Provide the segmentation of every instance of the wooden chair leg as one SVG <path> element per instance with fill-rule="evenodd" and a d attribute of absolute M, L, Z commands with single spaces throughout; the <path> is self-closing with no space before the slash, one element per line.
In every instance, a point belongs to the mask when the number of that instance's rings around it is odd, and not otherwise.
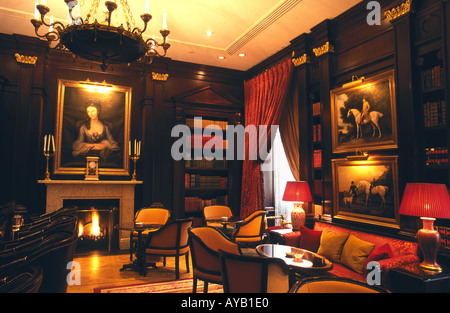
<path fill-rule="evenodd" d="M 208 282 L 206 281 L 204 281 L 204 291 L 202 292 L 207 293 L 208 291 Z"/>
<path fill-rule="evenodd" d="M 190 273 L 189 264 L 189 252 L 185 255 L 186 265 L 187 273 Z"/>
<path fill-rule="evenodd" d="M 195 277 L 193 277 L 193 293 L 196 293 L 197 291 L 197 278 Z"/>
<path fill-rule="evenodd" d="M 176 255 L 175 258 L 176 265 L 175 263 L 176 269 L 176 280 L 178 280 L 180 276 L 179 269 L 179 255 Z"/>
<path fill-rule="evenodd" d="M 163 260 L 163 267 L 167 266 L 166 265 L 166 258 L 164 255 Z"/>

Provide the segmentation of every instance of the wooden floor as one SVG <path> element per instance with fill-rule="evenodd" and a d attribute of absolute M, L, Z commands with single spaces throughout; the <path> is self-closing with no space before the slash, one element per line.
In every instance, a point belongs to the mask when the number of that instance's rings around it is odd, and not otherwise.
<path fill-rule="evenodd" d="M 146 277 L 140 275 L 136 272 L 129 269 L 120 271 L 123 265 L 130 263 L 130 258 L 127 252 L 117 254 L 97 253 L 93 253 L 82 255 L 76 255 L 74 260 L 80 264 L 80 285 L 68 285 L 67 293 L 94 293 L 94 288 L 103 287 L 122 286 L 149 282 L 157 282 L 175 280 L 175 257 L 167 257 L 166 264 L 164 268 L 162 261 L 156 263 L 157 268 L 153 268 L 149 267 L 147 273 Z M 192 261 L 189 257 L 190 270 L 187 274 L 185 259 L 183 256 L 180 260 L 180 279 L 192 278 Z M 244 248 L 243 253 L 249 255 L 257 255 L 254 249 Z"/>
<path fill-rule="evenodd" d="M 80 285 L 68 285 L 67 293 L 92 293 L 95 288 L 101 287 L 122 286 L 141 283 L 166 281 L 175 279 L 175 257 L 168 257 L 165 268 L 162 262 L 156 262 L 157 268 L 149 268 L 146 277 L 140 275 L 136 272 L 129 269 L 120 272 L 120 270 L 124 264 L 130 264 L 129 254 L 125 252 L 112 255 L 104 253 L 94 253 L 86 255 L 76 255 L 74 260 L 80 264 Z M 185 259 L 183 256 L 180 260 L 180 279 L 192 278 L 192 264 L 190 259 L 190 273 L 186 271 Z"/>

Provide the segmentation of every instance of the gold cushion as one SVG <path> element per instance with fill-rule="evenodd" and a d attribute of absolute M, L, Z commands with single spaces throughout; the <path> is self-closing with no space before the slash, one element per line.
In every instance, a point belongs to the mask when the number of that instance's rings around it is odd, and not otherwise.
<path fill-rule="evenodd" d="M 320 245 L 317 253 L 322 256 L 327 258 L 334 262 L 339 262 L 341 257 L 342 251 L 345 243 L 349 237 L 349 233 L 335 233 L 324 229 L 320 241 Z"/>
<path fill-rule="evenodd" d="M 348 239 L 345 244 L 343 248 L 341 257 L 340 262 L 356 272 L 360 274 L 364 274 L 364 266 L 367 258 L 374 248 L 375 244 L 362 240 L 356 237 L 352 234 Z"/>

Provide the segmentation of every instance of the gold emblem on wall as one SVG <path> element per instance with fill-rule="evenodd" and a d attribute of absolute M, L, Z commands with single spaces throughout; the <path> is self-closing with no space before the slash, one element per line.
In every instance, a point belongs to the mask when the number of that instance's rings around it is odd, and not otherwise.
<path fill-rule="evenodd" d="M 16 60 L 18 63 L 27 64 L 35 65 L 37 61 L 38 57 L 36 56 L 31 56 L 21 55 L 17 53 L 15 53 L 15 56 Z"/>
<path fill-rule="evenodd" d="M 154 80 L 163 81 L 167 81 L 167 80 L 169 76 L 169 74 L 158 73 L 152 72 L 152 79 Z"/>
<path fill-rule="evenodd" d="M 391 22 L 396 19 L 407 14 L 411 11 L 412 7 L 412 0 L 407 0 L 407 1 L 403 3 L 396 7 L 392 8 L 392 9 L 385 12 L 385 15 L 387 19 Z"/>
<path fill-rule="evenodd" d="M 313 49 L 313 51 L 316 57 L 318 57 L 323 55 L 327 53 L 333 53 L 334 51 L 334 46 L 328 42 L 326 42 L 323 46 L 316 48 Z"/>
<path fill-rule="evenodd" d="M 297 58 L 294 58 L 295 52 L 296 51 L 293 51 L 292 56 L 292 61 L 295 67 L 308 63 L 310 63 L 310 57 L 306 53 L 301 56 Z"/>

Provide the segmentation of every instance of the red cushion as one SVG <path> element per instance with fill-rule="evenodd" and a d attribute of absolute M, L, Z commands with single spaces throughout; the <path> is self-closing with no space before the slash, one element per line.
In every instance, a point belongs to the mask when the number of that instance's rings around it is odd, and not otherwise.
<path fill-rule="evenodd" d="M 314 252 L 318 252 L 317 251 L 320 245 L 320 240 L 322 232 L 323 231 L 320 231 L 312 230 L 306 227 L 302 226 L 301 226 L 300 230 L 301 234 L 299 246 L 300 248 Z"/>
<path fill-rule="evenodd" d="M 394 254 L 389 244 L 385 243 L 384 245 L 377 247 L 375 247 L 368 257 L 365 264 L 364 269 L 366 272 L 367 270 L 367 264 L 372 261 L 377 261 L 389 258 L 394 257 Z"/>

